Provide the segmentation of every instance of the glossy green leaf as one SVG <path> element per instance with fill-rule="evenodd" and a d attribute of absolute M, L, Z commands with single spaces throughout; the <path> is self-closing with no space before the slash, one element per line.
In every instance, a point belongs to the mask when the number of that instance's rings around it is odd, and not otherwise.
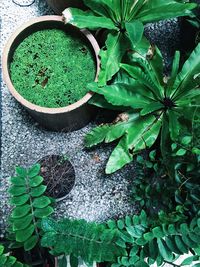
<path fill-rule="evenodd" d="M 43 177 L 39 176 L 36 176 L 32 178 L 31 177 L 29 183 L 31 187 L 36 187 L 40 185 L 43 181 Z"/>
<path fill-rule="evenodd" d="M 164 259 L 171 262 L 173 260 L 173 256 L 166 244 L 164 240 L 160 239 L 157 240 L 159 250 L 161 255 L 163 258 Z"/>
<path fill-rule="evenodd" d="M 177 246 L 178 249 L 184 254 L 184 253 L 188 253 L 188 248 L 187 247 L 182 240 L 180 236 L 175 236 L 175 242 Z"/>
<path fill-rule="evenodd" d="M 18 173 L 19 177 L 26 177 L 27 173 L 26 169 L 21 167 L 16 167 L 16 170 L 15 168 L 17 175 Z"/>
<path fill-rule="evenodd" d="M 189 257 L 184 260 L 183 261 L 181 264 L 181 266 L 189 265 L 193 263 L 193 261 L 198 260 L 199 257 L 197 256 L 191 256 Z"/>
<path fill-rule="evenodd" d="M 163 104 L 158 102 L 154 102 L 150 103 L 151 104 L 144 106 L 146 107 L 142 109 L 140 113 L 143 117 L 144 116 L 156 111 L 157 111 L 164 108 Z"/>
<path fill-rule="evenodd" d="M 177 140 L 177 138 L 179 135 L 180 129 L 180 125 L 177 114 L 176 115 L 176 111 L 170 110 L 168 111 L 169 121 L 169 127 L 170 135 L 172 140 Z"/>
<path fill-rule="evenodd" d="M 39 218 L 43 218 L 47 216 L 48 216 L 54 212 L 52 211 L 54 211 L 52 207 L 48 206 L 47 207 L 39 209 L 36 209 L 34 212 L 35 217 Z"/>
<path fill-rule="evenodd" d="M 110 18 L 102 17 L 93 15 L 91 12 L 85 11 L 80 10 L 76 8 L 68 8 L 63 11 L 64 21 L 65 24 L 69 23 L 79 28 L 88 28 L 92 30 L 96 30 L 100 28 L 112 29 L 110 30 L 112 30 L 117 28 Z"/>
<path fill-rule="evenodd" d="M 123 35 L 117 32 L 115 33 L 110 33 L 106 41 L 106 51 L 103 47 L 100 52 L 101 64 L 101 70 L 99 75 L 98 82 L 100 86 L 105 86 L 107 81 L 111 80 L 111 79 L 115 73 L 116 74 L 119 70 L 121 61 L 125 53 L 128 46 L 127 43 L 128 43 L 128 39 Z"/>
<path fill-rule="evenodd" d="M 35 236 L 32 236 L 28 239 L 25 241 L 24 246 L 25 251 L 29 251 L 35 247 L 37 245 L 38 241 L 38 236 L 34 235 Z"/>
<path fill-rule="evenodd" d="M 127 22 L 125 23 L 125 27 L 127 31 L 127 32 L 132 44 L 133 49 L 134 48 L 136 47 L 138 43 L 140 43 L 141 40 L 143 35 L 144 29 L 144 27 L 141 21 L 137 20 L 132 20 L 131 22 Z"/>
<path fill-rule="evenodd" d="M 22 194 L 24 195 L 16 196 L 11 198 L 10 203 L 13 205 L 20 206 L 26 203 L 26 201 L 27 203 L 29 199 L 29 195 L 27 194 Z"/>
<path fill-rule="evenodd" d="M 34 225 L 31 225 L 25 229 L 16 231 L 16 241 L 19 242 L 24 242 L 31 237 L 34 231 L 35 230 Z"/>
<path fill-rule="evenodd" d="M 109 103 L 113 105 L 114 106 L 120 106 L 136 108 L 140 108 L 144 107 L 148 104 L 150 103 L 150 99 L 149 99 L 141 93 L 142 89 L 142 86 L 136 82 L 133 84 L 128 85 L 121 83 L 117 84 L 117 83 L 112 85 L 103 87 L 99 87 L 96 83 L 88 85 L 88 89 L 92 91 L 103 95 L 107 101 Z M 133 90 L 134 86 L 139 88 L 137 89 L 139 90 Z"/>
<path fill-rule="evenodd" d="M 41 168 L 40 164 L 36 164 L 32 166 L 28 171 L 28 175 L 31 179 L 32 178 L 37 175 L 38 175 L 40 171 L 40 166 Z"/>
<path fill-rule="evenodd" d="M 25 187 L 13 186 L 12 185 L 8 191 L 12 196 L 19 196 L 24 194 L 27 193 L 27 188 Z"/>
<path fill-rule="evenodd" d="M 124 166 L 129 163 L 133 160 L 133 158 L 129 151 L 127 141 L 127 136 L 125 135 L 120 141 L 113 151 L 110 157 L 106 166 L 106 174 L 110 174 L 118 170 Z"/>
<path fill-rule="evenodd" d="M 104 141 L 104 140 L 106 136 L 109 131 L 110 128 L 109 125 L 102 125 L 104 126 L 97 127 L 93 129 L 90 133 L 86 135 L 85 140 L 85 146 L 87 147 L 91 147 L 96 145 Z"/>
<path fill-rule="evenodd" d="M 32 214 L 28 214 L 27 216 L 20 218 L 14 220 L 13 223 L 13 229 L 14 231 L 18 230 L 22 230 L 28 227 L 32 221 L 33 219 L 33 218 Z"/>
<path fill-rule="evenodd" d="M 51 203 L 50 199 L 46 196 L 40 196 L 42 197 L 35 198 L 33 201 L 33 207 L 38 208 L 44 208 L 50 204 Z"/>
<path fill-rule="evenodd" d="M 25 181 L 24 177 L 21 177 L 17 176 L 15 177 L 11 177 L 10 180 L 13 185 L 18 186 L 25 186 Z"/>
<path fill-rule="evenodd" d="M 43 185 L 41 185 L 35 188 L 31 188 L 31 192 L 30 193 L 32 197 L 38 197 L 42 195 L 46 190 L 47 186 Z"/>
<path fill-rule="evenodd" d="M 21 218 L 28 214 L 29 210 L 30 212 L 31 206 L 27 204 L 24 205 L 19 207 L 14 208 L 14 209 L 11 214 L 11 217 L 14 218 Z"/>

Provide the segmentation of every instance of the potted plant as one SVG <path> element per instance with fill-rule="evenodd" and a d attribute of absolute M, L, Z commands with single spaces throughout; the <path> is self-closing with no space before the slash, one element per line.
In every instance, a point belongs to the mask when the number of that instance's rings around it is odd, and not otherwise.
<path fill-rule="evenodd" d="M 84 5 L 82 0 L 47 0 L 48 5 L 51 7 L 56 14 L 60 15 L 65 8 L 72 7 L 83 9 L 85 9 L 85 5 Z"/>
<path fill-rule="evenodd" d="M 46 191 L 46 195 L 55 199 L 56 202 L 60 202 L 66 198 L 73 188 L 75 184 L 75 171 L 73 166 L 66 155 L 49 155 L 40 159 L 38 162 L 41 165 L 40 174 L 43 178 L 44 179 L 44 183 L 47 187 Z"/>
<path fill-rule="evenodd" d="M 92 109 L 87 103 L 91 98 L 93 93 L 87 91 L 86 86 L 90 79 L 92 81 L 97 80 L 99 69 L 99 58 L 98 60 L 99 47 L 95 39 L 89 31 L 85 30 L 80 30 L 73 26 L 66 27 L 63 23 L 61 16 L 45 16 L 34 18 L 17 29 L 6 44 L 3 54 L 3 62 L 2 67 L 4 80 L 7 85 L 9 90 L 18 102 L 22 104 L 35 119 L 41 124 L 48 129 L 58 131 L 69 131 L 78 129 L 86 125 L 91 119 L 94 113 Z"/>

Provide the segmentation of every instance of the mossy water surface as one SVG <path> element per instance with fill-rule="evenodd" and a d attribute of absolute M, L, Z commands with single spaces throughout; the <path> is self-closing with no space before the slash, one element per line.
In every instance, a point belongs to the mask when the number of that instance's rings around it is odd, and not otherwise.
<path fill-rule="evenodd" d="M 87 83 L 91 82 L 95 79 L 96 65 L 92 51 L 86 41 L 74 34 L 67 33 L 62 30 L 56 29 L 47 29 L 33 33 L 23 40 L 14 52 L 13 59 L 10 65 L 10 72 L 12 81 L 15 88 L 24 98 L 32 103 L 43 107 L 56 108 L 67 106 L 81 99 L 87 92 Z"/>

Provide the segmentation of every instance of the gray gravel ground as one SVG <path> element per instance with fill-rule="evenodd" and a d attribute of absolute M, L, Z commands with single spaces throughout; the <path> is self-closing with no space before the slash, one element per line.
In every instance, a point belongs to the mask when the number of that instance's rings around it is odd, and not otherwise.
<path fill-rule="evenodd" d="M 76 172 L 76 185 L 67 198 L 57 205 L 55 214 L 59 217 L 68 216 L 72 218 L 83 218 L 87 220 L 104 221 L 109 218 L 122 216 L 128 213 L 133 213 L 137 210 L 131 203 L 128 188 L 129 181 L 134 177 L 134 164 L 111 176 L 104 175 L 104 167 L 112 148 L 113 147 L 101 147 L 97 149 L 86 151 L 83 148 L 83 137 L 92 127 L 93 123 L 78 131 L 71 133 L 60 133 L 48 132 L 37 125 L 21 107 L 11 96 L 6 88 L 5 84 L 2 84 L 2 137 L 1 158 L 2 162 L 1 166 L 0 195 L 0 237 L 3 237 L 4 233 L 7 216 L 10 210 L 8 199 L 7 189 L 9 185 L 9 176 L 13 175 L 15 165 L 29 166 L 45 155 L 56 154 L 63 154 L 69 156 Z M 32 6 L 24 8 L 19 7 L 13 4 L 11 0 L 0 0 L 0 6 L 2 21 L 1 52 L 6 41 L 10 35 L 17 27 L 30 18 L 45 14 L 51 14 L 52 12 L 46 5 L 45 0 L 37 0 Z M 160 47 L 165 50 L 165 57 L 171 58 L 176 45 L 179 33 L 177 21 L 173 20 L 164 23 L 162 22 L 155 25 L 149 25 L 146 29 L 146 34 L 159 43 Z M 17 0 L 24 4 L 29 1 Z"/>

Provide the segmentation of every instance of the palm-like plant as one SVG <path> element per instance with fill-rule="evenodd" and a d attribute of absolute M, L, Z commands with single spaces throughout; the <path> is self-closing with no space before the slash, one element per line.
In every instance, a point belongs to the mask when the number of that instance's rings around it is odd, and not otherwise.
<path fill-rule="evenodd" d="M 128 48 L 134 48 L 141 39 L 143 34 L 144 26 L 147 23 L 182 16 L 193 16 L 191 10 L 196 7 L 196 4 L 184 3 L 187 1 L 177 0 L 84 0 L 86 6 L 90 7 L 90 11 L 84 11 L 74 8 L 66 9 L 63 13 L 65 22 L 76 26 L 80 28 L 87 28 L 93 30 L 104 28 L 109 31 L 105 46 L 100 52 L 101 62 L 101 72 L 99 76 L 99 84 L 103 86 L 111 79 L 113 75 L 117 73 L 119 69 L 119 65 L 125 53 Z"/>
<path fill-rule="evenodd" d="M 182 129 L 187 128 L 190 132 L 191 121 L 195 110 L 199 105 L 198 101 L 200 96 L 199 83 L 198 79 L 200 72 L 200 43 L 190 56 L 183 66 L 181 71 L 179 72 L 180 53 L 176 51 L 170 79 L 163 78 L 163 64 L 161 55 L 158 50 L 148 59 L 137 53 L 133 56 L 131 65 L 121 64 L 121 68 L 127 72 L 132 79 L 128 80 L 125 78 L 109 86 L 99 88 L 97 84 L 93 83 L 89 85 L 89 89 L 104 96 L 105 100 L 108 102 L 107 106 L 125 108 L 126 112 L 121 115 L 118 120 L 111 124 L 107 124 L 96 128 L 86 136 L 86 145 L 88 148 L 104 141 L 107 143 L 120 139 L 119 143 L 112 153 L 107 164 L 106 173 L 111 173 L 121 168 L 126 164 L 133 160 L 133 155 L 144 149 L 149 148 L 154 144 L 160 134 L 161 138 L 161 150 L 164 156 L 166 145 L 166 140 L 170 137 L 173 141 L 177 139 Z"/>

